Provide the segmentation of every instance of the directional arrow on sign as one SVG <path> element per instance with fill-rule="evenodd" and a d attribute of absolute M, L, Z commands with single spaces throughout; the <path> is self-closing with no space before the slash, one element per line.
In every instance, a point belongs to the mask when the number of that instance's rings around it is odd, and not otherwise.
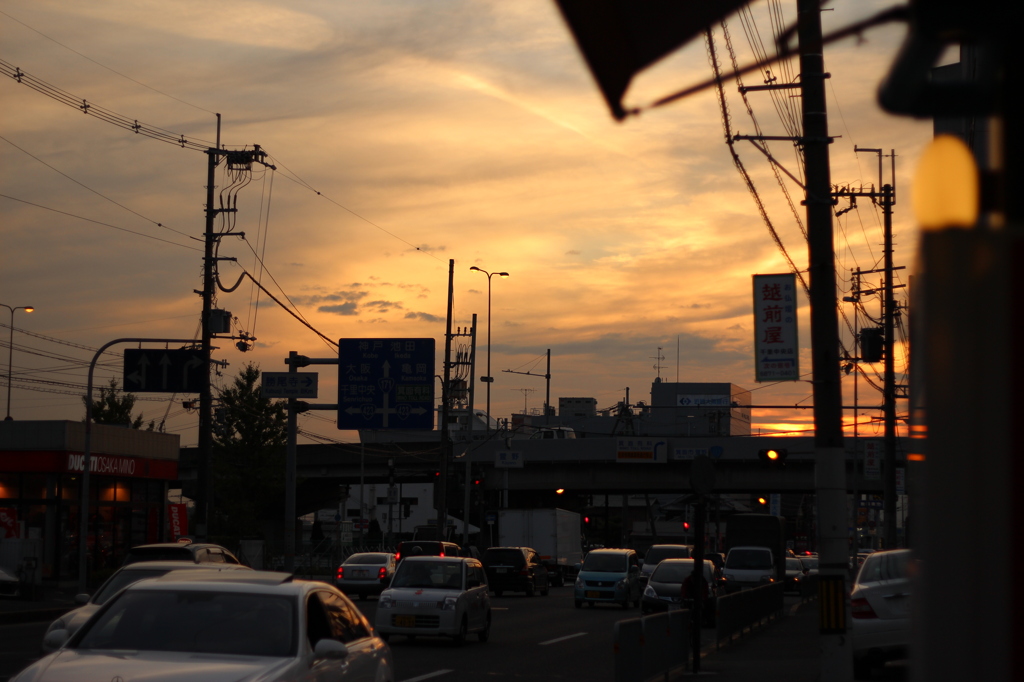
<path fill-rule="evenodd" d="M 137 363 L 138 369 L 127 377 L 127 378 L 136 383 L 144 390 L 146 387 L 146 369 L 150 363 L 146 355 L 141 355 Z"/>
<path fill-rule="evenodd" d="M 158 364 L 160 365 L 162 372 L 162 378 L 161 389 L 166 390 L 168 386 L 168 375 L 172 362 L 169 356 L 165 352 L 161 357 Z"/>

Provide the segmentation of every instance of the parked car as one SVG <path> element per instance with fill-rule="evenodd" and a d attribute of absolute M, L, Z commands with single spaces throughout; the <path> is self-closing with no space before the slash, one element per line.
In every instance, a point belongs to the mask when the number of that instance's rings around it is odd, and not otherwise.
<path fill-rule="evenodd" d="M 187 541 L 172 543 L 160 543 L 136 546 L 130 549 L 122 565 L 123 566 L 142 561 L 185 561 L 195 563 L 238 564 L 242 563 L 231 551 L 219 545 L 207 543 L 195 543 Z"/>
<path fill-rule="evenodd" d="M 59 629 L 46 634 L 47 647 L 59 649 L 35 662 L 11 679 L 17 682 L 48 682 L 82 679 L 166 682 L 181 680 L 269 680 L 282 681 L 324 679 L 364 682 L 394 681 L 395 672 L 390 649 L 350 601 L 338 589 L 321 582 L 295 580 L 287 573 L 236 571 L 174 571 L 162 577 L 136 582 L 109 599 L 74 635 Z"/>
<path fill-rule="evenodd" d="M 460 546 L 454 543 L 445 541 L 427 540 L 411 540 L 399 542 L 396 548 L 395 557 L 396 561 L 400 562 L 408 556 L 448 556 L 455 557 L 460 556 L 461 552 Z"/>
<path fill-rule="evenodd" d="M 690 558 L 692 555 L 692 546 L 679 544 L 658 544 L 650 547 L 644 557 L 639 578 L 642 585 L 646 585 L 650 576 L 654 571 L 660 561 L 670 558 Z"/>
<path fill-rule="evenodd" d="M 787 557 L 785 560 L 785 573 L 784 590 L 789 591 L 800 591 L 801 585 L 806 578 L 807 572 L 802 559 L 798 557 Z"/>
<path fill-rule="evenodd" d="M 731 593 L 742 589 L 761 586 L 775 581 L 776 571 L 775 559 L 771 550 L 766 547 L 758 546 L 743 546 L 730 549 L 727 555 L 723 573 L 726 590 Z"/>
<path fill-rule="evenodd" d="M 237 571 L 252 571 L 249 567 L 233 564 L 195 564 L 178 561 L 143 561 L 123 566 L 110 576 L 91 596 L 85 593 L 76 595 L 75 602 L 82 605 L 55 619 L 47 629 L 46 634 L 58 630 L 66 630 L 69 636 L 75 633 L 106 602 L 123 589 L 139 581 L 163 576 L 173 571 Z M 47 646 L 45 634 L 42 649 L 45 654 L 56 650 Z"/>
<path fill-rule="evenodd" d="M 855 672 L 858 677 L 867 677 L 872 667 L 881 666 L 885 661 L 905 657 L 910 633 L 910 571 L 912 559 L 911 550 L 899 549 L 873 552 L 865 558 L 858 574 L 851 593 L 852 637 Z"/>
<path fill-rule="evenodd" d="M 464 644 L 468 634 L 475 633 L 482 643 L 489 639 L 491 624 L 491 607 L 486 574 L 480 560 L 451 556 L 409 556 L 400 563 L 390 587 L 382 593 L 377 605 L 375 626 L 377 630 L 386 641 L 393 635 L 404 635 L 410 638 L 422 635 L 452 637 L 458 645 Z"/>
<path fill-rule="evenodd" d="M 343 561 L 336 571 L 335 586 L 351 597 L 364 599 L 371 594 L 378 595 L 386 588 L 394 574 L 396 566 L 395 554 L 380 552 L 354 553 Z"/>
<path fill-rule="evenodd" d="M 666 559 L 659 563 L 644 590 L 641 602 L 641 609 L 643 614 L 662 612 L 674 608 L 693 609 L 695 595 L 692 577 L 695 560 L 691 559 Z M 703 564 L 702 599 L 701 603 L 703 620 L 706 625 L 715 625 L 718 591 L 718 585 L 714 575 L 714 564 L 706 559 Z"/>
<path fill-rule="evenodd" d="M 531 548 L 521 547 L 493 547 L 485 550 L 481 560 L 485 570 L 490 588 L 498 598 L 506 591 L 523 591 L 530 598 L 537 592 L 544 596 L 549 595 L 549 574 L 547 568 L 541 561 L 536 551 Z"/>
<path fill-rule="evenodd" d="M 588 553 L 580 567 L 574 587 L 574 600 L 576 608 L 581 608 L 585 602 L 592 607 L 595 603 L 616 603 L 627 609 L 631 601 L 634 607 L 639 607 L 642 593 L 639 580 L 640 568 L 637 553 L 630 549 L 597 549 Z"/>

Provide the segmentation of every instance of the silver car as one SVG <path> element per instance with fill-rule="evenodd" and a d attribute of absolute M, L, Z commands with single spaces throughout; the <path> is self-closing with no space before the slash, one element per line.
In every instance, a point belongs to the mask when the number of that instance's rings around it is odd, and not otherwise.
<path fill-rule="evenodd" d="M 412 637 L 420 635 L 450 636 L 459 644 L 464 644 L 467 634 L 476 633 L 481 642 L 488 641 L 491 624 L 491 608 L 486 575 L 480 561 L 472 558 L 420 556 L 403 559 L 389 588 L 381 594 L 376 613 L 376 629 L 386 641 L 393 633 Z"/>
<path fill-rule="evenodd" d="M 66 630 L 54 630 L 46 636 L 48 646 L 59 649 L 35 662 L 11 679 L 16 682 L 52 682 L 89 679 L 164 682 L 203 680 L 211 682 L 277 682 L 305 680 L 343 680 L 351 682 L 394 682 L 394 667 L 390 649 L 350 601 L 340 591 L 326 583 L 296 580 L 286 573 L 247 571 L 176 571 L 159 578 L 136 582 L 114 596 L 70 638 Z"/>
<path fill-rule="evenodd" d="M 371 594 L 379 594 L 386 588 L 394 574 L 396 567 L 395 555 L 391 553 L 379 552 L 355 553 L 348 557 L 338 568 L 336 573 L 335 586 L 351 597 L 358 598 L 365 598 Z"/>
<path fill-rule="evenodd" d="M 858 676 L 865 676 L 874 667 L 881 666 L 885 661 L 905 657 L 910 635 L 910 573 L 912 565 L 911 550 L 906 549 L 873 552 L 867 556 L 858 573 L 851 594 L 852 637 L 855 671 Z"/>
<path fill-rule="evenodd" d="M 46 634 L 56 630 L 66 630 L 69 637 L 73 634 L 107 601 L 122 589 L 141 580 L 160 577 L 172 571 L 190 571 L 194 570 L 211 571 L 252 571 L 248 566 L 230 564 L 195 564 L 178 561 L 152 561 L 131 564 L 121 567 L 104 582 L 93 595 L 85 594 L 76 594 L 75 601 L 81 606 L 66 613 L 52 622 L 48 628 Z M 45 637 L 41 648 L 44 653 L 51 653 L 55 648 L 47 646 Z"/>

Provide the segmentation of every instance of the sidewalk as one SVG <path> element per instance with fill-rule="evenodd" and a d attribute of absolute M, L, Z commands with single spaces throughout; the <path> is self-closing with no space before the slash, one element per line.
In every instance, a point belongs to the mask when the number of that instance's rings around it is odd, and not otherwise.
<path fill-rule="evenodd" d="M 783 617 L 721 648 L 705 647 L 700 666 L 699 676 L 707 676 L 721 682 L 762 682 L 770 680 L 785 680 L 789 682 L 815 682 L 820 679 L 820 660 L 817 600 L 790 608 Z M 676 681 L 698 677 L 691 670 L 673 677 Z"/>

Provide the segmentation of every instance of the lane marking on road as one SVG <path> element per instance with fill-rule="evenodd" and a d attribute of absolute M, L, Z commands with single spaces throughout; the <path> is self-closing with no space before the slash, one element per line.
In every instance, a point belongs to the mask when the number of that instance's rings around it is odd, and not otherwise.
<path fill-rule="evenodd" d="M 419 682 L 440 676 L 446 674 L 453 672 L 453 670 L 447 669 L 442 669 L 413 678 L 409 678 L 401 682 Z"/>
<path fill-rule="evenodd" d="M 580 632 L 573 634 L 569 635 L 539 643 L 540 646 L 544 646 L 557 643 L 568 640 L 587 635 L 587 632 Z"/>

